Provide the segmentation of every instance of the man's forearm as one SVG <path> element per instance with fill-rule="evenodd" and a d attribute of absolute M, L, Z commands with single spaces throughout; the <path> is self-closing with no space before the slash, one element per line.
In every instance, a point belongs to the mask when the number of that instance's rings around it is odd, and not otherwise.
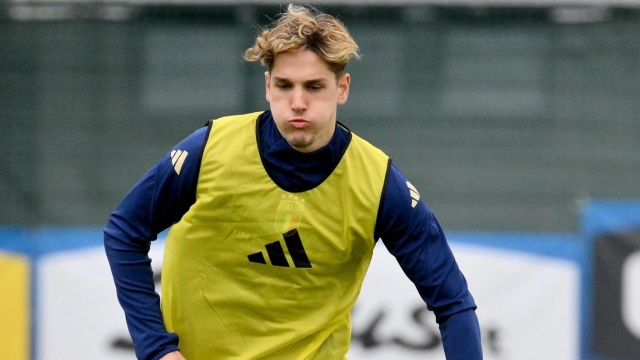
<path fill-rule="evenodd" d="M 447 360 L 479 360 L 483 359 L 480 328 L 476 314 L 473 309 L 469 309 L 450 316 L 440 324 L 440 331 L 442 336 L 444 349 Z"/>
<path fill-rule="evenodd" d="M 160 309 L 159 296 L 155 291 L 155 286 L 149 258 L 146 251 L 132 246 L 105 233 L 105 249 L 113 275 L 119 301 L 125 313 L 128 329 L 134 343 L 137 359 L 151 360 L 159 358 L 159 356 L 178 349 L 178 335 L 166 332 Z"/>

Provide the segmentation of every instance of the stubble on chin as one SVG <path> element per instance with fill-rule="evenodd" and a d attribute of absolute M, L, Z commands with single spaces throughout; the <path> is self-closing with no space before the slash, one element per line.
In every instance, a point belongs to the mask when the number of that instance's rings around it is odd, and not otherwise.
<path fill-rule="evenodd" d="M 293 147 L 298 150 L 303 150 L 307 148 L 313 144 L 313 138 L 306 133 L 297 131 L 293 131 L 293 132 L 289 134 L 285 138 L 288 143 Z"/>
<path fill-rule="evenodd" d="M 303 150 L 310 146 L 312 143 L 309 139 L 305 138 L 298 137 L 298 138 L 289 139 L 288 142 L 291 146 L 299 150 Z"/>

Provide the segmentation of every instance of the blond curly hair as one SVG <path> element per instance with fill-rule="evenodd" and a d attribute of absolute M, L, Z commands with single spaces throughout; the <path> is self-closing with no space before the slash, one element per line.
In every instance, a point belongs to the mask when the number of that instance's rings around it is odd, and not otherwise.
<path fill-rule="evenodd" d="M 273 66 L 275 57 L 281 53 L 302 50 L 310 50 L 318 54 L 328 65 L 330 70 L 338 76 L 343 73 L 347 63 L 352 57 L 360 58 L 358 46 L 348 32 L 343 23 L 332 16 L 318 11 L 314 8 L 289 4 L 286 12 L 280 14 L 270 27 L 262 28 L 257 38 L 254 45 L 245 51 L 244 58 L 249 61 L 259 61 L 271 71 Z"/>

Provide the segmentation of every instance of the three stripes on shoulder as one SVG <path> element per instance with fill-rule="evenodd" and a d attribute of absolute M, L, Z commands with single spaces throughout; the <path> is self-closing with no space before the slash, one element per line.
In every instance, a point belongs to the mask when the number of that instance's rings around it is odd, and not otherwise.
<path fill-rule="evenodd" d="M 172 150 L 171 153 L 171 158 L 174 169 L 179 176 L 181 169 L 188 154 L 188 152 L 187 151 L 177 150 Z"/>
<path fill-rule="evenodd" d="M 412 200 L 412 205 L 411 203 L 412 208 L 415 208 L 420 198 L 420 196 L 416 188 L 408 181 L 406 181 L 406 185 L 408 186 Z"/>

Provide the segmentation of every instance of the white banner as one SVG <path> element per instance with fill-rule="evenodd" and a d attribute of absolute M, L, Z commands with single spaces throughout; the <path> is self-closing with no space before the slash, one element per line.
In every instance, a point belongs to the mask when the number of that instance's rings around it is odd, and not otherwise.
<path fill-rule="evenodd" d="M 637 305 L 640 304 L 640 251 L 637 251 L 626 258 L 622 266 L 622 279 L 621 292 L 622 318 L 629 332 L 640 340 L 640 307 Z"/>
<path fill-rule="evenodd" d="M 485 359 L 538 360 L 542 359 L 577 360 L 579 356 L 579 267 L 571 262 L 517 252 L 453 243 L 452 248 L 479 307 L 477 311 L 481 326 Z M 116 299 L 115 290 L 104 251 L 101 247 L 61 253 L 43 257 L 37 265 L 38 279 L 37 320 L 37 360 L 43 360 L 122 360 L 135 358 L 122 311 Z M 403 273 L 394 259 L 380 243 L 376 248 L 371 266 L 353 313 L 353 342 L 348 356 L 350 360 L 444 359 L 438 328 L 432 313 L 428 312 L 414 287 Z M 160 271 L 162 256 L 162 242 L 153 243 L 151 254 L 154 271 Z"/>
<path fill-rule="evenodd" d="M 467 281 L 478 306 L 477 312 L 482 332 L 484 359 L 537 360 L 543 359 L 566 360 L 579 360 L 579 324 L 580 302 L 579 294 L 580 274 L 578 265 L 572 262 L 518 252 L 452 243 L 451 247 Z M 353 338 L 349 360 L 404 360 L 445 359 L 434 315 L 423 310 L 425 306 L 412 283 L 408 281 L 395 260 L 382 244 L 378 244 L 359 299 L 353 313 Z"/>
<path fill-rule="evenodd" d="M 135 359 L 123 312 L 117 300 L 115 288 L 107 259 L 103 247 L 65 252 L 43 257 L 38 265 L 37 334 L 37 360 L 128 360 Z M 154 272 L 160 271 L 163 252 L 163 243 L 153 243 L 150 255 Z M 160 291 L 159 286 L 155 288 Z"/>

